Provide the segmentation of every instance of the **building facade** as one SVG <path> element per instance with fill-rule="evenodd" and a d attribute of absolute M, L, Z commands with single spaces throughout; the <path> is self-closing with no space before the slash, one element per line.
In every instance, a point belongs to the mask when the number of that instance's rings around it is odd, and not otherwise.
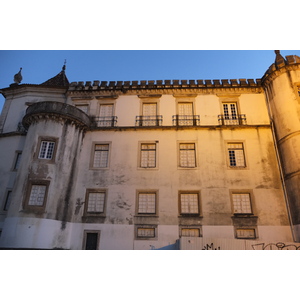
<path fill-rule="evenodd" d="M 0 119 L 0 149 L 1 153 L 0 172 L 0 247 L 6 249 L 201 249 L 298 249 L 300 238 L 300 57 L 292 55 L 283 58 L 277 50 L 275 61 L 261 79 L 217 80 L 170 80 L 119 82 L 68 82 L 64 67 L 58 75 L 39 85 L 15 83 L 0 91 L 6 99 Z"/>

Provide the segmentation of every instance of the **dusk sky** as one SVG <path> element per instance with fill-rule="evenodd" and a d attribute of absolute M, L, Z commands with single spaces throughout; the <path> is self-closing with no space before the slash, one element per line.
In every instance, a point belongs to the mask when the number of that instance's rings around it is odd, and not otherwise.
<path fill-rule="evenodd" d="M 274 62 L 275 57 L 274 50 L 168 50 L 46 50 L 1 50 L 0 55 L 0 89 L 8 87 L 13 81 L 14 74 L 22 67 L 22 73 L 23 79 L 21 83 L 39 84 L 51 78 L 60 72 L 66 59 L 66 73 L 69 81 L 92 81 L 96 80 L 105 81 L 159 80 L 188 79 L 238 79 L 242 78 L 251 79 L 261 78 L 270 65 Z M 281 50 L 283 56 L 296 54 L 300 57 L 300 50 Z M 0 95 L 0 111 L 4 102 L 4 97 Z"/>

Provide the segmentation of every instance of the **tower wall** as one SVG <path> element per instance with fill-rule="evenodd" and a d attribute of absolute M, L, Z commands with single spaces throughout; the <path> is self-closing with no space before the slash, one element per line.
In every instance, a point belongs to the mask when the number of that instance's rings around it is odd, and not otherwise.
<path fill-rule="evenodd" d="M 283 181 L 286 190 L 287 198 L 287 204 L 290 212 L 291 220 L 294 232 L 294 239 L 300 242 L 300 98 L 299 94 L 300 80 L 300 58 L 296 56 L 287 56 L 285 60 L 277 53 L 276 62 L 269 69 L 264 76 L 262 80 L 266 92 L 270 115 L 273 125 L 275 138 L 282 169 Z"/>
<path fill-rule="evenodd" d="M 25 248 L 29 247 L 42 248 L 69 248 L 70 229 L 68 225 L 72 220 L 75 205 L 72 201 L 75 188 L 78 165 L 78 156 L 81 149 L 82 142 L 89 119 L 83 112 L 72 106 L 57 102 L 40 102 L 29 107 L 23 120 L 23 124 L 28 127 L 26 142 L 24 146 L 22 161 L 13 189 L 11 206 L 4 224 L 2 242 L 8 247 L 13 247 Z M 32 202 L 33 188 L 42 186 L 46 188 L 43 201 L 36 200 L 38 204 Z M 54 143 L 51 157 L 41 158 L 42 143 L 46 142 Z M 22 239 L 21 232 L 27 239 Z"/>

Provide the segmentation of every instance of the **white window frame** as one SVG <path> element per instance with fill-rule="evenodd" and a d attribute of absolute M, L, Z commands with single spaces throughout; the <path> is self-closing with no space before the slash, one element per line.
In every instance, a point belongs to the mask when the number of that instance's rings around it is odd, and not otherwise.
<path fill-rule="evenodd" d="M 248 192 L 232 192 L 231 196 L 233 209 L 233 214 L 246 214 L 248 215 L 253 214 L 251 199 L 251 194 Z"/>
<path fill-rule="evenodd" d="M 91 166 L 89 166 L 93 169 L 105 169 L 109 167 L 109 161 L 111 145 L 109 142 L 94 142 L 92 147 Z M 102 148 L 104 149 L 97 149 L 96 150 L 97 146 L 104 147 Z M 99 164 L 96 164 L 96 160 L 99 160 Z M 99 158 L 96 156 L 100 156 Z M 106 147 L 105 149 L 104 146 Z"/>
<path fill-rule="evenodd" d="M 244 143 L 242 142 L 227 142 L 226 144 L 227 158 L 228 162 L 228 166 L 231 168 L 247 168 L 245 151 Z"/>
<path fill-rule="evenodd" d="M 146 225 L 142 224 L 144 225 L 137 225 L 136 224 L 135 229 L 136 234 L 135 232 L 136 239 L 149 239 L 154 240 L 152 239 L 157 239 L 157 226 L 155 225 Z"/>
<path fill-rule="evenodd" d="M 157 142 L 140 142 L 139 145 L 140 158 L 139 161 L 139 167 L 143 169 L 153 169 L 157 168 Z M 152 146 L 154 148 L 142 148 L 147 146 L 150 147 Z"/>
<path fill-rule="evenodd" d="M 256 239 L 257 237 L 257 233 L 255 228 L 251 227 L 252 228 L 244 227 L 235 228 L 235 235 L 237 239 Z"/>
<path fill-rule="evenodd" d="M 180 236 L 183 237 L 201 237 L 201 233 L 200 228 L 192 227 L 181 227 L 181 229 Z"/>
<path fill-rule="evenodd" d="M 42 139 L 40 143 L 39 153 L 38 157 L 39 159 L 52 160 L 54 156 L 54 154 L 56 143 L 55 141 L 51 140 Z"/>
<path fill-rule="evenodd" d="M 200 193 L 197 191 L 180 191 L 179 194 L 179 211 L 181 216 L 190 215 L 200 216 Z M 196 204 L 196 209 L 195 206 L 195 202 Z M 187 199 L 182 199 L 185 198 Z"/>
<path fill-rule="evenodd" d="M 157 211 L 157 191 L 138 191 L 137 194 L 137 215 L 156 215 Z"/>
<path fill-rule="evenodd" d="M 102 190 L 87 190 L 86 201 L 86 214 L 103 214 L 105 210 L 106 196 L 106 191 Z M 93 199 L 92 195 L 93 196 L 98 197 Z M 92 203 L 93 201 L 93 205 Z"/>
<path fill-rule="evenodd" d="M 47 185 L 45 184 L 36 184 L 34 183 L 31 185 L 29 197 L 27 203 L 28 206 L 32 206 L 43 207 L 45 204 L 46 197 L 47 191 Z"/>
<path fill-rule="evenodd" d="M 196 150 L 196 143 L 194 142 L 180 142 L 178 143 L 179 159 L 179 167 L 182 168 L 195 168 L 197 167 Z M 187 147 L 185 150 L 184 147 Z M 190 146 L 191 148 L 188 147 Z"/>

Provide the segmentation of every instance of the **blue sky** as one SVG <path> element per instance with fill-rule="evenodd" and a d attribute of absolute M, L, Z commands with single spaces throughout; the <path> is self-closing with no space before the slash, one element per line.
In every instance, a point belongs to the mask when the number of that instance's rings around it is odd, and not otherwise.
<path fill-rule="evenodd" d="M 66 72 L 69 81 L 91 81 L 95 80 L 106 81 L 156 80 L 177 79 L 237 79 L 241 78 L 252 79 L 261 78 L 266 70 L 274 61 L 275 57 L 274 50 L 151 50 L 13 50 L 1 50 L 0 55 L 0 89 L 7 87 L 12 83 L 14 75 L 22 68 L 23 83 L 40 84 L 59 73 L 66 59 L 67 63 Z M 300 50 L 281 50 L 282 56 L 295 54 L 300 56 Z M 0 99 L 0 109 L 2 109 L 4 98 L 1 94 Z"/>

